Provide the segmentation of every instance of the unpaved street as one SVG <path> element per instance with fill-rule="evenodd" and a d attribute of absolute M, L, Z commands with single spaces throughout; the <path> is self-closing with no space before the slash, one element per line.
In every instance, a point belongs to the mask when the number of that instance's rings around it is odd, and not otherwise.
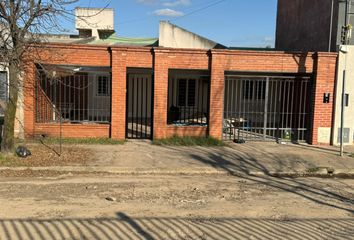
<path fill-rule="evenodd" d="M 112 176 L 89 175 L 85 176 L 66 176 L 46 178 L 0 178 L 0 239 L 177 239 L 354 239 L 354 180 L 332 179 L 283 179 L 263 177 L 216 175 L 174 176 Z"/>

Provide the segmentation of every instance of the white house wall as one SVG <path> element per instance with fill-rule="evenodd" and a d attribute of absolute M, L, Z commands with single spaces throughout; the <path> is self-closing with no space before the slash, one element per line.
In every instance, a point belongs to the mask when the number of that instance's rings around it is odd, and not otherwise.
<path fill-rule="evenodd" d="M 338 71 L 337 86 L 336 91 L 335 114 L 335 120 L 333 132 L 333 144 L 338 146 L 339 142 L 338 139 L 339 135 L 339 131 L 341 124 L 341 111 L 343 79 L 343 70 L 346 69 L 346 93 L 349 94 L 349 106 L 345 108 L 345 119 L 344 126 L 349 133 L 349 142 L 344 143 L 353 145 L 354 141 L 354 46 L 343 46 L 342 49 L 344 49 L 347 53 L 341 51 L 339 55 Z"/>
<path fill-rule="evenodd" d="M 88 94 L 88 114 L 90 118 L 94 117 L 98 117 L 98 119 L 108 119 L 108 118 L 110 114 L 110 96 L 98 96 L 97 93 L 97 77 L 100 76 L 108 76 L 110 79 L 110 74 L 106 72 L 98 72 L 94 73 L 89 73 L 88 77 L 89 81 Z M 109 92 L 111 92 L 110 85 L 109 87 Z"/>

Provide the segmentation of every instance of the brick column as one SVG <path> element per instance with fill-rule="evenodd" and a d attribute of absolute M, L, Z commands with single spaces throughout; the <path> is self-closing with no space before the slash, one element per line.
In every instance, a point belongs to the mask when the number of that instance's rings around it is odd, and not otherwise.
<path fill-rule="evenodd" d="M 313 95 L 312 100 L 313 107 L 312 110 L 312 131 L 310 137 L 310 144 L 316 145 L 319 144 L 330 144 L 333 121 L 333 114 L 335 94 L 336 63 L 337 59 L 337 54 L 333 53 L 318 53 L 315 55 L 314 70 Z M 329 92 L 330 96 L 330 103 L 324 103 L 324 94 Z"/>
<path fill-rule="evenodd" d="M 126 73 L 127 68 L 126 63 L 126 59 L 127 53 L 125 49 L 112 49 L 112 102 L 111 107 L 112 111 L 111 122 L 111 138 L 115 139 L 124 140 L 126 136 Z"/>
<path fill-rule="evenodd" d="M 222 139 L 223 114 L 224 104 L 224 71 L 223 56 L 216 52 L 212 51 L 211 56 L 211 74 L 210 97 L 210 109 L 209 132 L 209 136 L 219 139 Z"/>
<path fill-rule="evenodd" d="M 35 120 L 36 104 L 36 94 L 35 90 L 36 74 L 36 67 L 34 63 L 30 63 L 26 66 L 23 86 L 24 102 L 23 104 L 24 108 L 24 131 L 25 137 L 33 137 L 36 118 Z"/>
<path fill-rule="evenodd" d="M 159 50 L 155 49 L 154 58 L 154 106 L 153 119 L 154 117 L 153 126 L 153 139 L 159 139 L 166 138 L 167 118 L 167 112 L 168 90 L 168 58 L 167 53 L 163 50 Z"/>

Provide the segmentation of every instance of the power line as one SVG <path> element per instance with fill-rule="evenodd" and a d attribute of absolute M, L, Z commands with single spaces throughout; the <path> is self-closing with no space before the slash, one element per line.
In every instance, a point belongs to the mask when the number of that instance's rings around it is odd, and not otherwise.
<path fill-rule="evenodd" d="M 170 21 L 174 21 L 179 20 L 183 18 L 191 15 L 204 10 L 210 8 L 223 2 L 228 1 L 226 0 L 219 0 L 219 1 L 212 3 L 204 7 L 197 9 L 182 16 L 173 18 L 174 19 L 170 19 Z"/>
<path fill-rule="evenodd" d="M 223 2 L 228 1 L 226 0 L 218 0 L 217 2 L 213 1 L 207 5 L 203 7 L 197 9 L 187 13 L 187 14 L 184 15 L 179 17 L 170 18 L 169 21 L 179 20 L 180 19 L 184 17 L 189 16 L 200 11 L 202 11 L 206 9 L 210 8 Z M 156 16 L 152 15 L 150 16 L 144 17 L 128 20 L 120 22 L 118 22 L 118 25 L 128 24 L 130 23 L 143 21 L 147 19 L 155 17 Z M 200 6 L 205 4 L 199 4 L 196 6 Z"/>

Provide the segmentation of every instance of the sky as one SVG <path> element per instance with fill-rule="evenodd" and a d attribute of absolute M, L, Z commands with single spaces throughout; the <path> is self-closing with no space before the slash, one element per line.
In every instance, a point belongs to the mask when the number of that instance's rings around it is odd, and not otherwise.
<path fill-rule="evenodd" d="M 115 9 L 115 29 L 118 36 L 127 37 L 158 37 L 159 20 L 167 20 L 172 23 L 222 44 L 226 46 L 239 47 L 259 47 L 274 46 L 276 19 L 276 10 L 277 0 L 173 0 L 81 0 L 75 5 L 69 7 L 73 8 L 77 6 L 84 7 L 107 7 Z M 71 32 L 75 32 L 75 27 L 73 22 L 64 22 L 63 26 Z"/>

